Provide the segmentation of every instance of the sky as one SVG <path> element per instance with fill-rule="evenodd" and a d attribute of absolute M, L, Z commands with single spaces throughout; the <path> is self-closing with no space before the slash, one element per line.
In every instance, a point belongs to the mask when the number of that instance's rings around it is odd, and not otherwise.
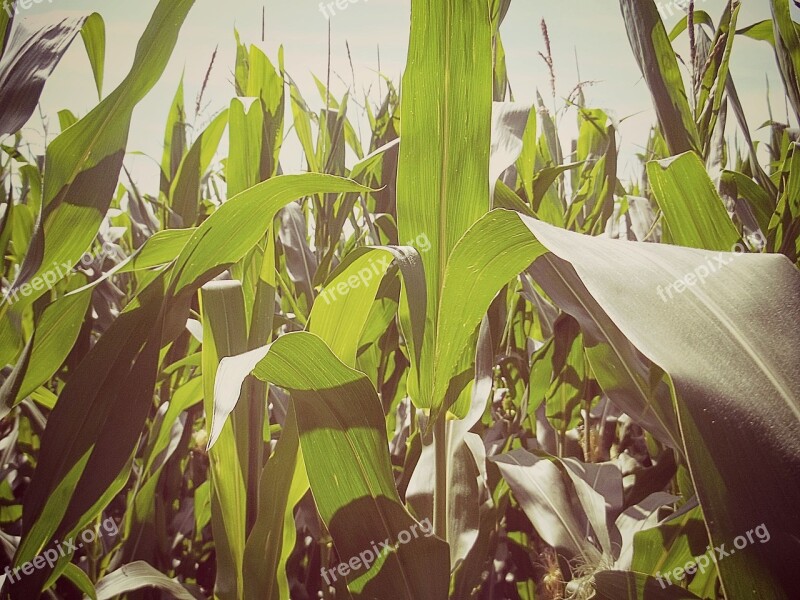
<path fill-rule="evenodd" d="M 234 29 L 238 30 L 243 42 L 259 45 L 275 63 L 279 46 L 284 46 L 286 70 L 298 84 L 308 104 L 318 109 L 322 104 L 311 74 L 325 82 L 328 58 L 328 25 L 331 37 L 331 88 L 340 97 L 350 86 L 360 98 L 368 92 L 374 103 L 378 101 L 379 71 L 399 84 L 407 52 L 410 0 L 358 0 L 342 10 L 323 11 L 318 0 L 197 0 L 185 23 L 173 56 L 163 77 L 135 111 L 128 149 L 154 158 L 128 157 L 126 164 L 145 193 L 157 191 L 158 171 L 166 119 L 181 73 L 185 76 L 186 102 L 191 122 L 198 131 L 233 98 Z M 539 21 L 547 21 L 556 73 L 556 94 L 565 99 L 580 79 L 593 82 L 584 92 L 589 106 L 603 108 L 622 121 L 619 143 L 622 157 L 621 180 L 639 177 L 640 167 L 633 158 L 645 142 L 649 128 L 655 120 L 651 99 L 630 49 L 618 3 L 614 0 L 513 0 L 501 30 L 515 101 L 533 103 L 537 89 L 549 100 L 550 76 L 538 52 L 545 50 Z M 98 12 L 105 18 L 107 39 L 104 93 L 109 93 L 129 71 L 137 42 L 158 0 L 41 0 L 26 10 L 18 9 L 18 16 L 32 21 L 60 19 L 68 15 Z M 775 118 L 786 120 L 784 92 L 771 46 L 739 36 L 734 45 L 732 72 L 752 131 L 767 121 L 767 79 Z M 83 44 L 77 39 L 45 86 L 40 105 L 52 138 L 58 131 L 57 111 L 68 108 L 81 117 L 97 103 L 97 96 Z M 739 19 L 739 28 L 769 17 L 769 0 L 744 0 Z M 301 170 L 300 147 L 291 131 L 281 154 L 285 172 Z M 669 30 L 682 16 L 676 0 L 661 0 L 659 5 Z M 219 48 L 199 114 L 194 118 L 194 103 L 215 49 Z M 576 130 L 574 113 L 569 113 L 559 127 L 565 150 Z M 725 0 L 698 0 L 696 6 L 718 19 Z M 41 140 L 42 120 L 36 113 L 24 131 L 28 139 Z M 768 140 L 766 128 L 755 133 L 757 139 Z M 262 45 L 262 7 L 265 14 L 265 41 Z M 728 119 L 729 133 L 733 134 L 736 119 Z M 352 58 L 355 86 L 348 59 L 347 45 Z M 369 130 L 364 118 L 361 130 Z"/>

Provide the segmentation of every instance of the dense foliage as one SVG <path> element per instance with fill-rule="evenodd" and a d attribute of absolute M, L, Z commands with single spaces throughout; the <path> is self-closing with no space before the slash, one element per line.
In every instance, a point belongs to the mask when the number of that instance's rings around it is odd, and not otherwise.
<path fill-rule="evenodd" d="M 620 0 L 621 16 L 657 113 L 637 181 L 619 180 L 618 125 L 605 111 L 586 105 L 581 82 L 556 112 L 541 99 L 512 99 L 500 31 L 510 0 L 413 0 L 408 60 L 401 86 L 388 80 L 381 104 L 363 103 L 372 131 L 362 140 L 351 116 L 358 102 L 318 84 L 325 109 L 313 112 L 277 58 L 236 39 L 235 96 L 202 130 L 190 135 L 181 80 L 166 122 L 159 190 L 139 190 L 124 168 L 133 109 L 161 77 L 193 0 L 161 0 L 141 38 L 130 74 L 104 96 L 105 28 L 101 15 L 69 18 L 35 32 L 0 10 L 0 245 L 3 273 L 0 317 L 0 596 L 11 598 L 176 598 L 585 599 L 794 599 L 800 555 L 800 275 L 800 147 L 789 123 L 770 121 L 771 142 L 755 145 L 728 66 L 738 35 L 772 45 L 793 119 L 800 119 L 800 30 L 790 17 L 788 0 L 770 0 L 773 19 L 743 27 L 736 0 L 715 17 L 694 8 L 668 33 L 653 0 Z M 100 103 L 84 116 L 59 112 L 61 133 L 37 157 L 19 132 L 35 109 L 45 81 L 79 33 L 90 58 Z M 280 149 L 286 135 L 298 137 L 308 172 L 283 175 Z M 569 151 L 561 146 L 558 122 L 576 118 L 579 134 Z M 679 57 L 672 43 L 686 35 L 691 56 Z M 217 149 L 227 134 L 229 153 L 221 160 Z"/>

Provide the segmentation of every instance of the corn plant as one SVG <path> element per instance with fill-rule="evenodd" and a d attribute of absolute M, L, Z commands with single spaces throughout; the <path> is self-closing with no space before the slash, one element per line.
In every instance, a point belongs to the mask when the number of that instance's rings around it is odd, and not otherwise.
<path fill-rule="evenodd" d="M 4 271 L 0 324 L 0 470 L 0 597 L 10 598 L 431 599 L 791 599 L 800 549 L 800 378 L 794 361 L 800 332 L 798 145 L 790 124 L 771 120 L 767 162 L 762 161 L 729 68 L 737 34 L 772 45 L 793 118 L 800 118 L 800 40 L 786 0 L 770 0 L 772 19 L 741 27 L 738 1 L 730 0 L 717 19 L 690 4 L 686 16 L 668 33 L 653 0 L 620 0 L 620 15 L 658 116 L 641 157 L 641 179 L 619 179 L 619 125 L 610 114 L 587 103 L 582 81 L 562 105 L 512 97 L 500 31 L 511 0 L 412 0 L 407 64 L 400 85 L 387 79 L 380 101 L 315 80 L 324 108 L 316 112 L 286 69 L 282 48 L 274 58 L 235 35 L 232 96 L 194 127 L 179 81 L 165 127 L 157 190 L 140 189 L 124 164 L 133 109 L 161 77 L 193 0 L 160 0 L 140 40 L 132 69 L 117 87 L 104 95 L 105 25 L 100 14 L 71 18 L 33 32 L 0 10 L 0 244 Z M 36 108 L 45 80 L 80 33 L 90 61 L 100 102 L 84 116 L 59 112 L 60 132 L 37 157 L 20 132 Z M 286 135 L 295 135 L 303 151 L 304 172 L 285 175 L 281 152 Z M 558 122 L 575 117 L 579 134 L 564 150 Z M 730 110 L 745 146 L 733 145 L 727 127 Z M 672 43 L 687 35 L 690 56 L 680 55 Z M 545 63 L 556 77 L 545 23 Z M 364 139 L 357 130 L 362 115 L 371 128 Z M 228 157 L 218 155 L 227 134 Z"/>

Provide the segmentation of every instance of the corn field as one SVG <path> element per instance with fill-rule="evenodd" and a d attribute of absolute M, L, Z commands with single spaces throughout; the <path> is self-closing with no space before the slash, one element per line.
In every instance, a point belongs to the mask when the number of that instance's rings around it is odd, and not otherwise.
<path fill-rule="evenodd" d="M 546 80 L 535 98 L 515 96 L 500 32 L 511 0 L 412 0 L 408 52 L 401 80 L 384 79 L 379 101 L 333 92 L 329 80 L 302 91 L 286 69 L 282 51 L 273 56 L 238 35 L 222 42 L 236 48 L 225 107 L 200 128 L 189 128 L 183 80 L 174 83 L 156 189 L 140 187 L 126 168 L 133 111 L 162 77 L 195 0 L 160 0 L 138 42 L 131 69 L 116 88 L 105 93 L 106 23 L 99 13 L 63 18 L 36 30 L 9 9 L 0 12 L 0 599 L 440 600 L 791 600 L 800 597 L 800 198 L 800 30 L 787 0 L 769 0 L 770 20 L 744 24 L 738 0 L 712 15 L 693 1 L 673 29 L 654 0 L 608 2 L 623 25 L 656 115 L 633 177 L 623 177 L 617 117 L 588 103 L 580 81 L 569 98 L 558 98 Z M 64 52 L 84 45 L 99 100 L 83 116 L 63 110 L 42 154 L 32 150 L 24 130 Z M 758 124 L 744 111 L 730 67 L 733 50 L 744 36 L 771 46 L 789 116 Z M 533 25 L 531 41 L 555 79 L 547 25 Z M 303 152 L 303 172 L 290 172 L 284 142 L 291 138 Z M 564 120 L 578 124 L 571 146 L 561 143 Z M 756 125 L 768 131 L 769 143 L 754 141 Z M 320 95 L 324 109 L 309 109 L 311 93 Z"/>

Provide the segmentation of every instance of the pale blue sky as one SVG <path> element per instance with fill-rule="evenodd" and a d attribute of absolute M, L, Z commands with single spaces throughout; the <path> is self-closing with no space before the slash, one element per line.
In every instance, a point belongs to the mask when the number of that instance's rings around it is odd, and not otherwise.
<path fill-rule="evenodd" d="M 203 125 L 214 112 L 227 106 L 232 96 L 233 28 L 237 27 L 244 42 L 261 44 L 261 6 L 266 5 L 266 53 L 275 60 L 279 44 L 285 46 L 286 68 L 313 107 L 321 104 L 310 74 L 314 73 L 324 82 L 327 62 L 327 20 L 320 12 L 318 0 L 228 0 L 225 4 L 210 0 L 197 0 L 183 29 L 177 47 L 165 75 L 135 112 L 129 150 L 140 150 L 160 160 L 165 118 L 181 72 L 185 69 L 187 105 L 192 106 L 216 45 L 219 51 L 197 126 Z M 545 97 L 549 96 L 549 75 L 537 52 L 544 49 L 539 24 L 542 17 L 548 22 L 557 76 L 557 93 L 565 97 L 577 83 L 576 54 L 582 79 L 598 82 L 586 90 L 587 101 L 593 106 L 611 109 L 618 118 L 634 116 L 624 121 L 620 141 L 623 157 L 632 157 L 644 141 L 653 118 L 650 98 L 631 53 L 616 0 L 513 0 L 502 29 L 511 83 L 518 101 L 533 101 L 537 87 Z M 330 18 L 332 41 L 332 87 L 338 96 L 346 89 L 337 74 L 350 84 L 351 78 L 345 45 L 348 41 L 353 60 L 357 92 L 377 87 L 377 50 L 380 46 L 381 70 L 399 83 L 407 47 L 410 0 L 360 0 Z M 157 0 L 138 0 L 131 2 L 100 0 L 46 0 L 18 14 L 27 18 L 54 18 L 70 14 L 97 11 L 106 19 L 107 35 L 106 94 L 127 74 L 137 40 L 155 6 Z M 739 37 L 735 44 L 732 72 L 753 130 L 767 120 L 765 76 L 769 76 L 773 109 L 779 118 L 785 118 L 783 90 L 770 46 Z M 81 42 L 77 40 L 45 87 L 42 99 L 43 112 L 50 117 L 51 132 L 57 131 L 57 111 L 65 107 L 82 116 L 96 101 L 90 69 Z M 145 159 L 128 159 L 136 177 L 149 193 L 155 191 L 158 167 Z M 768 0 L 744 0 L 739 27 L 770 17 Z M 282 159 L 286 171 L 299 169 L 299 148 L 291 133 Z M 725 0 L 699 0 L 696 5 L 718 18 Z M 572 115 L 560 127 L 566 150 L 575 127 Z M 624 180 L 639 173 L 639 168 L 626 159 L 620 174 Z M 39 119 L 35 115 L 26 133 L 35 138 Z M 678 9 L 666 20 L 669 28 L 678 20 Z M 756 133 L 758 139 L 767 140 L 766 130 Z M 669 15 L 668 3 L 663 1 L 664 15 Z M 731 132 L 735 122 L 731 116 L 728 126 Z"/>

